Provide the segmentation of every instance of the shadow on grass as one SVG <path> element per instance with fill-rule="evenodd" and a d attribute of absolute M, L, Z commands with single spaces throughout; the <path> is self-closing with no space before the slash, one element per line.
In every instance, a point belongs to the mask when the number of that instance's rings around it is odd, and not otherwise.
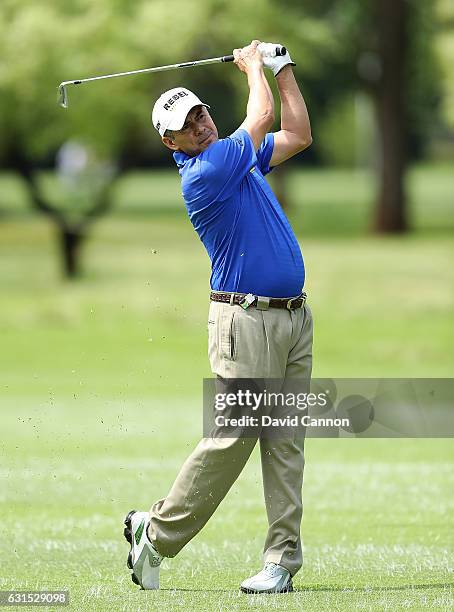
<path fill-rule="evenodd" d="M 429 583 L 427 584 L 408 584 L 396 586 L 371 586 L 357 587 L 335 586 L 313 585 L 306 587 L 296 587 L 293 592 L 308 592 L 306 591 L 315 592 L 364 592 L 399 591 L 410 590 L 440 589 L 441 588 L 450 588 L 454 587 L 454 583 Z"/>
<path fill-rule="evenodd" d="M 293 593 L 315 592 L 349 592 L 366 593 L 373 592 L 394 591 L 417 590 L 433 589 L 450 588 L 454 587 L 454 583 L 430 583 L 426 584 L 408 584 L 396 586 L 376 586 L 354 587 L 350 587 L 335 585 L 331 586 L 317 585 L 312 585 L 305 587 L 295 587 Z M 214 592 L 225 593 L 232 592 L 233 589 L 223 588 L 216 589 L 204 588 L 195 588 L 191 589 L 187 588 L 161 588 L 160 591 L 167 592 Z M 289 596 L 289 593 L 284 594 Z"/>

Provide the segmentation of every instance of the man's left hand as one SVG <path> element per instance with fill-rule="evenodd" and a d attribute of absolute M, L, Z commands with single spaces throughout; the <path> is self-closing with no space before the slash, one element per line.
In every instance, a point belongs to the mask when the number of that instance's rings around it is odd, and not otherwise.
<path fill-rule="evenodd" d="M 260 43 L 257 48 L 262 53 L 263 61 L 264 66 L 272 70 L 275 77 L 286 65 L 296 65 L 292 60 L 288 52 L 283 56 L 270 57 L 268 54 L 277 47 L 283 46 L 277 43 L 276 43 Z"/>

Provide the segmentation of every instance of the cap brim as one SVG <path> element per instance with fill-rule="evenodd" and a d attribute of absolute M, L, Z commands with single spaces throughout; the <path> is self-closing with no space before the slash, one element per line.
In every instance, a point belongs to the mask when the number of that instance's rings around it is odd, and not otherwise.
<path fill-rule="evenodd" d="M 186 120 L 187 116 L 192 109 L 197 106 L 205 106 L 206 108 L 210 108 L 209 105 L 200 101 L 192 105 L 186 109 L 184 109 L 184 114 L 182 113 L 179 115 L 174 117 L 172 121 L 166 128 L 168 130 L 172 130 L 179 131 L 183 126 Z"/>

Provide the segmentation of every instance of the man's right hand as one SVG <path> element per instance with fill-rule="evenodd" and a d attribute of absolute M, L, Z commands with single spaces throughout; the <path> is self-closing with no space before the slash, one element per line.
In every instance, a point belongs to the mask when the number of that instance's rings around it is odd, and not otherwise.
<path fill-rule="evenodd" d="M 257 40 L 253 40 L 249 45 L 241 49 L 233 49 L 234 62 L 241 71 L 247 74 L 249 70 L 259 67 L 263 67 L 263 61 L 261 53 L 256 49 L 261 42 Z"/>

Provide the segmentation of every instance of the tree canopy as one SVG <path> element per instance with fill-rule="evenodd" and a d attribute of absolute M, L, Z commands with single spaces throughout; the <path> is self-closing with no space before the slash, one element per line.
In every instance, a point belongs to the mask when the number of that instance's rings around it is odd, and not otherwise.
<path fill-rule="evenodd" d="M 291 9 L 292 3 L 284 11 L 268 0 L 264 0 L 259 4 L 252 0 L 232 0 L 228 3 L 208 0 L 202 4 L 193 0 L 177 0 L 171 4 L 163 0 L 134 2 L 99 0 L 95 3 L 85 0 L 63 3 L 52 0 L 43 0 L 38 4 L 29 0 L 3 0 L 0 16 L 0 52 L 4 62 L 0 71 L 0 128 L 3 151 L 12 142 L 29 156 L 40 160 L 55 152 L 64 141 L 75 137 L 86 142 L 105 155 L 115 156 L 132 141 L 141 148 L 156 147 L 157 139 L 150 135 L 151 127 L 149 118 L 152 101 L 166 88 L 182 83 L 190 85 L 212 102 L 221 128 L 232 127 L 232 123 L 239 120 L 245 108 L 246 81 L 233 65 L 211 66 L 150 75 L 133 76 L 69 88 L 70 106 L 66 112 L 56 105 L 57 86 L 61 81 L 227 54 L 235 47 L 244 46 L 253 36 L 262 40 L 284 41 L 289 47 L 300 71 L 315 76 L 320 66 L 320 48 L 332 45 L 327 23 L 315 16 L 303 15 L 300 8 Z"/>

